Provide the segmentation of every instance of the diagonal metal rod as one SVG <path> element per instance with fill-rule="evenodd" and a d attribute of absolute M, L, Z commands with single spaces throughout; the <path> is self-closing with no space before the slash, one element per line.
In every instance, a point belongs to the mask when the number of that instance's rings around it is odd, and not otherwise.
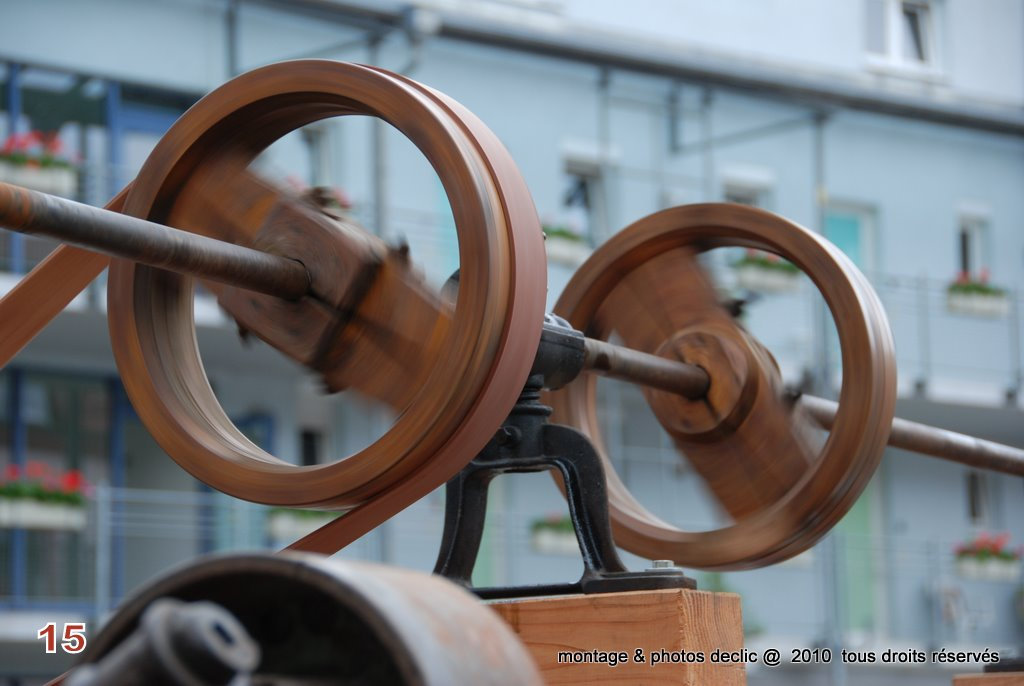
<path fill-rule="evenodd" d="M 298 299 L 310 291 L 310 278 L 304 266 L 295 260 L 262 252 L 122 214 L 0 182 L 0 227 L 26 234 L 46 236 L 90 250 L 156 267 L 231 285 L 291 300 Z"/>

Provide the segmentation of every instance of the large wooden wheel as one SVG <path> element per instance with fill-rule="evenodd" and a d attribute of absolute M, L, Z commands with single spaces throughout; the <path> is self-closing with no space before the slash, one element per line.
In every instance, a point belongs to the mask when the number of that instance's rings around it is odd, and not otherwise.
<path fill-rule="evenodd" d="M 809 548 L 847 512 L 872 476 L 888 438 L 895 403 L 896 375 L 891 334 L 880 302 L 861 274 L 839 250 L 806 229 L 770 213 L 737 205 L 703 204 L 668 209 L 639 220 L 601 246 L 571 279 L 554 310 L 589 336 L 603 339 L 616 334 L 627 347 L 702 366 L 712 380 L 706 397 L 696 400 L 649 389 L 644 392 L 656 416 L 734 522 L 707 533 L 683 531 L 655 517 L 632 496 L 612 469 L 596 417 L 596 378 L 588 374 L 551 396 L 555 420 L 582 429 L 594 442 L 605 462 L 614 535 L 621 547 L 648 558 L 666 558 L 691 567 L 714 569 L 752 568 L 784 559 Z M 813 448 L 805 418 L 785 397 L 776 365 L 769 354 L 719 304 L 712 284 L 696 259 L 697 253 L 720 246 L 741 246 L 774 252 L 797 264 L 819 288 L 837 324 L 844 373 L 838 413 L 820 455 Z"/>
<path fill-rule="evenodd" d="M 297 259 L 309 270 L 312 294 L 295 303 L 223 289 L 217 293 L 236 317 L 263 339 L 323 373 L 329 385 L 353 387 L 393 404 L 399 415 L 392 429 L 365 450 L 330 464 L 304 468 L 285 463 L 254 445 L 229 421 L 210 388 L 196 346 L 189 278 L 118 259 L 111 267 L 108 289 L 110 330 L 117 362 L 133 405 L 161 447 L 195 477 L 226 493 L 265 504 L 362 509 L 340 546 L 449 479 L 482 448 L 513 405 L 532 363 L 543 317 L 546 272 L 540 227 L 527 189 L 505 150 L 484 126 L 454 102 L 404 78 L 373 68 L 327 61 L 280 63 L 250 72 L 218 88 L 188 111 L 159 143 L 134 181 L 123 212 Z M 459 240 L 461 286 L 454 309 L 427 292 L 403 268 L 405 258 L 352 227 L 333 227 L 295 236 L 294 224 L 314 220 L 286 216 L 251 222 L 247 216 L 264 210 L 261 195 L 238 196 L 248 165 L 258 153 L 287 132 L 322 118 L 352 114 L 379 116 L 410 138 L 436 170 L 451 202 Z M 415 373 L 385 364 L 400 355 L 374 348 L 383 340 L 405 341 L 415 360 Z M 314 327 L 313 347 L 294 333 Z"/>

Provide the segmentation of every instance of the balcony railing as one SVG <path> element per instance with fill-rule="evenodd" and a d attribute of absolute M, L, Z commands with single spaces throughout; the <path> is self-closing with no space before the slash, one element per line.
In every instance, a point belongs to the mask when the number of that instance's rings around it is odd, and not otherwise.
<path fill-rule="evenodd" d="M 695 572 L 700 588 L 740 591 L 748 641 L 770 636 L 800 646 L 827 645 L 837 640 L 847 647 L 913 645 L 923 648 L 959 645 L 1010 646 L 1021 641 L 1021 580 L 965 576 L 953 554 L 954 541 L 852 536 L 834 532 L 815 548 L 792 561 L 755 571 L 718 574 Z M 89 524 L 82 532 L 0 529 L 0 613 L 40 610 L 86 614 L 94 622 L 107 615 L 126 594 L 173 568 L 208 552 L 279 549 L 291 540 L 277 540 L 269 522 L 272 510 L 215 493 L 99 488 L 88 506 Z M 581 568 L 578 554 L 541 553 L 534 546 L 530 528 L 538 513 L 494 509 L 490 515 L 475 579 L 482 585 L 523 584 L 576 579 Z M 429 571 L 433 565 L 443 520 L 443 501 L 435 493 L 341 552 L 341 557 L 373 560 Z M 21 560 L 12 557 L 14 535 L 28 537 L 27 553 Z M 628 565 L 642 569 L 648 562 L 626 555 Z"/>

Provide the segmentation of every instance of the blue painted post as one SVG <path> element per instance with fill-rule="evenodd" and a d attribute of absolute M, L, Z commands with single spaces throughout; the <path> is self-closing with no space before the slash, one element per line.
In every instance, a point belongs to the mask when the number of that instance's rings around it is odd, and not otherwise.
<path fill-rule="evenodd" d="M 27 451 L 27 432 L 23 415 L 23 394 L 24 372 L 20 368 L 10 369 L 8 390 L 9 394 L 10 445 L 12 462 L 21 471 L 25 467 Z M 27 601 L 28 570 L 27 549 L 28 542 L 26 530 L 21 528 L 12 529 L 10 566 L 12 605 L 17 608 L 25 605 Z"/>
<path fill-rule="evenodd" d="M 20 132 L 21 128 L 22 103 L 21 94 L 21 79 L 22 65 L 14 63 L 8 63 L 8 77 L 6 85 L 6 98 L 8 113 L 8 134 L 12 135 Z M 24 235 L 13 232 L 5 232 L 9 241 L 9 270 L 14 273 L 25 273 L 25 258 Z"/>
<path fill-rule="evenodd" d="M 111 561 L 109 566 L 111 583 L 110 594 L 115 601 L 124 594 L 124 540 L 121 521 L 123 514 L 119 498 L 125 485 L 125 456 L 124 437 L 126 425 L 131 409 L 119 377 L 112 377 L 108 382 L 108 391 L 110 398 L 110 412 L 108 453 L 111 491 L 107 505 L 110 513 L 108 522 L 111 529 L 109 533 Z"/>
<path fill-rule="evenodd" d="M 124 127 L 122 113 L 121 85 L 114 81 L 108 81 L 105 103 L 105 109 L 107 129 L 107 160 L 109 171 L 108 197 L 113 197 L 123 186 L 122 176 Z"/>

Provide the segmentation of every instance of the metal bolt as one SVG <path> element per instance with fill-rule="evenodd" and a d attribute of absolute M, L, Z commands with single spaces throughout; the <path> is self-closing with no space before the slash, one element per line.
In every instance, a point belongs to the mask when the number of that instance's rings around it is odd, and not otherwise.
<path fill-rule="evenodd" d="M 652 569 L 660 569 L 671 568 L 675 567 L 674 561 L 670 560 L 652 560 Z"/>

